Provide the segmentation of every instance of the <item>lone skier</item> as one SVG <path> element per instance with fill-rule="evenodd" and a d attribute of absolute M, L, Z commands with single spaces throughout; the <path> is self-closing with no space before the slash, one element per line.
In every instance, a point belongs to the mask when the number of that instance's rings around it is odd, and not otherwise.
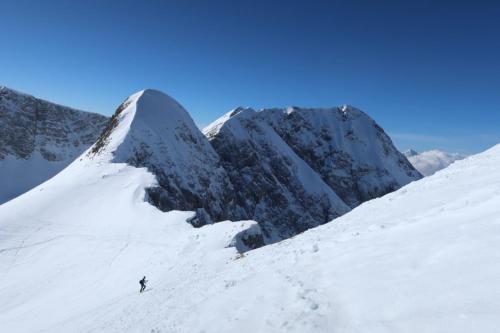
<path fill-rule="evenodd" d="M 146 284 L 148 281 L 147 282 L 145 275 L 139 282 L 141 286 L 140 291 L 141 294 L 146 288 Z"/>

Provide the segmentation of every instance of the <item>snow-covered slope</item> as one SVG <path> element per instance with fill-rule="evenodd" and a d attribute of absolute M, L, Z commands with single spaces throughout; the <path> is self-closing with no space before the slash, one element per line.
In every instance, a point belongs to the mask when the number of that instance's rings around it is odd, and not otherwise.
<path fill-rule="evenodd" d="M 464 159 L 467 156 L 462 154 L 456 153 L 451 153 L 445 152 L 438 150 L 432 150 L 419 153 L 411 149 L 404 152 L 404 154 L 410 162 L 419 172 L 425 176 L 431 175 L 438 171 L 447 167 L 453 163 L 458 160 Z"/>
<path fill-rule="evenodd" d="M 105 317 L 116 309 L 106 304 L 117 304 L 131 301 L 137 309 L 134 313 L 146 310 L 144 300 L 164 286 L 172 292 L 183 287 L 195 287 L 188 282 L 193 276 L 202 279 L 199 268 L 216 269 L 234 258 L 237 252 L 233 246 L 241 246 L 240 233 L 255 227 L 253 222 L 223 222 L 196 230 L 186 221 L 193 213 L 174 211 L 163 213 L 145 201 L 146 189 L 157 184 L 155 177 L 144 168 L 135 168 L 124 163 L 110 163 L 103 160 L 96 161 L 83 156 L 53 178 L 25 194 L 0 206 L 0 325 L 2 332 L 46 332 L 108 331 Z M 138 294 L 138 281 L 143 275 L 147 276 L 152 289 L 143 295 Z M 91 312 L 102 319 L 84 324 L 77 322 Z M 129 331 L 132 327 L 123 322 L 120 332 Z M 66 324 L 77 326 L 67 330 Z"/>
<path fill-rule="evenodd" d="M 85 158 L 79 159 L 51 180 L 0 207 L 0 327 L 6 332 L 244 332 L 495 332 L 500 322 L 500 271 L 498 264 L 500 257 L 500 145 L 482 154 L 459 161 L 436 175 L 414 182 L 395 192 L 363 204 L 333 222 L 308 231 L 291 239 L 237 256 L 234 248 L 227 247 L 239 231 L 249 227 L 252 222 L 230 223 L 223 222 L 195 229 L 183 221 L 192 214 L 175 211 L 164 214 L 144 201 L 147 187 L 155 186 L 154 176 L 143 168 Z M 150 289 L 140 295 L 138 281 L 144 274 L 148 277 Z"/>
<path fill-rule="evenodd" d="M 225 115 L 204 130 L 221 159 L 223 165 L 236 191 L 236 202 L 244 211 L 243 218 L 259 221 L 268 242 L 284 239 L 326 222 L 347 212 L 349 208 L 309 165 L 302 160 L 282 139 L 268 123 L 256 117 L 257 113 L 251 109 L 238 108 Z"/>
<path fill-rule="evenodd" d="M 215 309 L 226 318 L 214 327 L 209 320 L 191 317 L 181 319 L 171 313 L 171 319 L 183 327 L 191 327 L 208 332 L 250 332 L 254 331 L 279 332 L 495 332 L 500 322 L 500 269 L 498 265 L 500 258 L 500 144 L 486 152 L 455 163 L 438 174 L 413 183 L 384 197 L 367 202 L 331 223 L 316 228 L 294 238 L 250 252 L 245 259 L 217 274 L 231 280 L 231 287 L 226 289 L 219 283 L 218 297 L 207 297 L 192 310 L 196 313 L 205 313 Z M 243 300 L 235 305 L 234 299 Z"/>
<path fill-rule="evenodd" d="M 148 199 L 163 211 L 176 210 L 197 210 L 197 218 L 191 222 L 196 225 L 201 225 L 211 221 L 221 221 L 231 216 L 233 190 L 224 169 L 220 165 L 218 156 L 208 141 L 196 126 L 185 109 L 170 97 L 156 90 L 148 89 L 132 95 L 118 108 L 102 135 L 85 157 L 97 161 L 124 163 L 138 167 L 145 167 L 156 176 L 159 186 L 148 189 Z"/>
<path fill-rule="evenodd" d="M 23 193 L 53 176 L 69 164 L 86 149 L 94 143 L 107 122 L 107 118 L 101 115 L 80 111 L 48 102 L 16 91 L 5 87 L 0 87 L 0 204 L 9 200 Z"/>
<path fill-rule="evenodd" d="M 337 108 L 318 109 L 309 109 L 294 107 L 290 107 L 286 109 L 270 109 L 259 111 L 259 116 L 269 122 L 277 132 L 303 160 L 319 173 L 324 180 L 350 207 L 354 207 L 365 201 L 378 197 L 398 189 L 412 181 L 420 179 L 421 175 L 413 168 L 395 147 L 390 139 L 379 125 L 365 113 L 349 105 L 345 105 Z"/>

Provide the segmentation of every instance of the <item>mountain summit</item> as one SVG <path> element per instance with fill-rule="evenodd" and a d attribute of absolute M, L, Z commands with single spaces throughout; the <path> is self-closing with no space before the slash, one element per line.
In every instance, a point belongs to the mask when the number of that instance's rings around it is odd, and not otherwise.
<path fill-rule="evenodd" d="M 157 90 L 147 89 L 131 95 L 118 108 L 100 137 L 87 153 L 89 159 L 99 159 L 117 163 L 125 163 L 137 167 L 145 167 L 157 177 L 158 186 L 147 189 L 148 200 L 163 211 L 176 210 L 189 210 L 197 212 L 196 218 L 191 221 L 194 225 L 201 225 L 214 221 L 220 221 L 231 216 L 231 196 L 233 190 L 224 169 L 220 165 L 218 155 L 197 127 L 185 109 L 171 97 Z"/>

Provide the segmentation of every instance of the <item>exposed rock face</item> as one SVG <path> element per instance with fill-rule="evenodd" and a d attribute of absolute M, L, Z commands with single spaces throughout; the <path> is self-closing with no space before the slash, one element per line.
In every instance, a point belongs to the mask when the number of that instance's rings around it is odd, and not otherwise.
<path fill-rule="evenodd" d="M 318 109 L 309 109 L 292 107 L 285 109 L 270 109 L 259 111 L 258 117 L 269 123 L 290 147 L 313 169 L 320 174 L 322 178 L 343 200 L 349 207 L 354 207 L 365 201 L 378 197 L 398 189 L 410 182 L 421 178 L 421 176 L 395 147 L 390 139 L 379 125 L 363 112 L 351 106 L 343 106 L 338 108 Z"/>
<path fill-rule="evenodd" d="M 205 132 L 221 159 L 222 163 L 236 191 L 236 204 L 244 210 L 246 218 L 258 221 L 268 242 L 274 241 L 290 237 L 320 224 L 325 223 L 347 212 L 349 209 L 344 203 L 310 166 L 301 159 L 260 115 L 251 109 L 236 109 L 207 128 Z"/>
<path fill-rule="evenodd" d="M 81 111 L 51 103 L 4 87 L 0 87 L 0 185 L 0 204 L 17 196 L 51 177 L 61 170 L 77 157 L 86 149 L 95 142 L 108 120 L 105 116 Z"/>
<path fill-rule="evenodd" d="M 4 87 L 0 87 L 0 160 L 10 155 L 25 159 L 30 157 L 35 151 L 40 153 L 46 160 L 51 161 L 65 160 L 69 156 L 75 158 L 85 149 L 94 143 L 107 122 L 108 118 L 98 114 L 81 111 L 42 100 Z"/>

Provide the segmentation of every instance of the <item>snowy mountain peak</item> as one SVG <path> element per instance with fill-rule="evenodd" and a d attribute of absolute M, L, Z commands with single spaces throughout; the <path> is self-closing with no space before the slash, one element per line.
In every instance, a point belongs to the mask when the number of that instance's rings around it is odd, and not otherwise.
<path fill-rule="evenodd" d="M 152 89 L 147 89 L 137 92 L 129 97 L 118 107 L 107 126 L 96 143 L 89 152 L 89 156 L 94 155 L 101 155 L 104 150 L 115 154 L 120 146 L 125 140 L 132 128 L 147 128 L 154 133 L 161 133 L 166 128 L 167 124 L 173 125 L 183 123 L 194 124 L 188 113 L 179 103 L 169 96 L 160 91 Z"/>
<path fill-rule="evenodd" d="M 196 211 L 197 215 L 192 221 L 193 225 L 202 225 L 231 215 L 224 211 L 232 208 L 230 201 L 232 190 L 225 173 L 219 163 L 219 158 L 206 138 L 200 131 L 185 109 L 171 97 L 157 90 L 148 89 L 133 94 L 119 106 L 99 139 L 87 154 L 88 158 L 106 162 L 124 163 L 137 167 L 145 167 L 156 177 L 157 185 L 147 189 L 147 200 L 162 211 L 179 210 Z"/>
<path fill-rule="evenodd" d="M 147 89 L 140 92 L 140 95 L 137 100 L 138 107 L 137 110 L 141 115 L 145 113 L 149 115 L 147 117 L 151 119 L 150 114 L 158 112 L 158 116 L 164 117 L 166 115 L 169 117 L 182 118 L 182 120 L 189 120 L 191 119 L 189 115 L 185 109 L 174 99 L 166 94 L 160 91 L 152 89 Z"/>
<path fill-rule="evenodd" d="M 253 109 L 245 107 L 241 107 L 241 106 L 234 109 L 229 112 L 229 118 L 233 117 L 243 112 L 247 111 L 253 111 Z"/>
<path fill-rule="evenodd" d="M 230 112 L 229 118 L 233 118 L 238 117 L 240 118 L 245 117 L 249 117 L 256 112 L 254 109 L 247 107 L 239 107 Z"/>
<path fill-rule="evenodd" d="M 238 118 L 249 117 L 256 112 L 254 109 L 246 107 L 238 107 L 228 112 L 207 126 L 202 130 L 203 134 L 209 139 L 217 134 L 224 125 L 228 121 L 233 118 Z"/>

